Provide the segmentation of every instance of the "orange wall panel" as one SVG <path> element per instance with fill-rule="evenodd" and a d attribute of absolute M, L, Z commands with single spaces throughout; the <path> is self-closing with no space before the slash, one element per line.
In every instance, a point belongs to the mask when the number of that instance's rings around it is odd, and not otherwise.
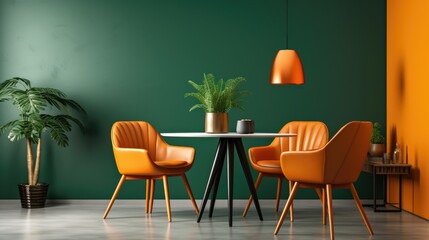
<path fill-rule="evenodd" d="M 429 219 L 429 176 L 429 30 L 429 0 L 387 0 L 387 88 L 387 140 L 388 152 L 393 152 L 394 144 L 398 142 L 402 151 L 403 157 L 402 161 L 412 165 L 412 173 L 403 180 L 403 208 L 424 218 Z M 389 185 L 389 198 L 393 203 L 397 198 L 395 189 L 399 183 L 392 179 Z"/>

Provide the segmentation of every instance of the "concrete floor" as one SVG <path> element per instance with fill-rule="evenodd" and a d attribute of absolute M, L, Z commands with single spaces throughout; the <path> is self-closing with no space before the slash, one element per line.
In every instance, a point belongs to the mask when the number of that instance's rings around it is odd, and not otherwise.
<path fill-rule="evenodd" d="M 150 215 L 145 215 L 145 200 L 117 200 L 106 220 L 101 219 L 108 201 L 102 200 L 74 200 L 49 202 L 46 208 L 40 209 L 22 209 L 16 200 L 1 200 L 0 205 L 0 239 L 16 240 L 21 239 L 35 240 L 64 239 L 109 239 L 113 240 L 128 239 L 236 239 L 295 239 L 329 239 L 329 226 L 321 225 L 321 214 L 320 201 L 314 200 L 295 200 L 295 222 L 291 224 L 286 218 L 278 236 L 272 235 L 280 213 L 276 214 L 274 210 L 274 202 L 270 200 L 260 201 L 265 221 L 259 221 L 253 205 L 246 219 L 240 217 L 246 202 L 242 200 L 234 200 L 234 227 L 228 227 L 228 220 L 226 200 L 217 200 L 213 218 L 208 218 L 207 208 L 200 223 L 195 222 L 197 217 L 189 200 L 175 200 L 171 202 L 172 210 L 172 222 L 168 224 L 165 208 L 165 201 L 156 199 L 154 206 L 154 212 Z M 406 212 L 396 213 L 374 213 L 371 208 L 365 208 L 367 215 L 375 233 L 371 238 L 352 200 L 334 200 L 335 239 L 429 239 L 429 222 Z M 283 201 L 280 206 L 285 206 Z"/>

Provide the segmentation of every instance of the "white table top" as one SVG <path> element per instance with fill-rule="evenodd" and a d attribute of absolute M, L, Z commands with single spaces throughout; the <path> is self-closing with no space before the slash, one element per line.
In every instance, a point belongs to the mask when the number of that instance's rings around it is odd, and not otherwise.
<path fill-rule="evenodd" d="M 174 133 L 162 133 L 160 134 L 164 137 L 192 137 L 213 138 L 265 138 L 286 137 L 296 137 L 297 135 L 298 134 L 290 133 L 259 133 L 242 134 L 234 132 L 222 133 L 216 133 L 194 132 L 176 132 Z"/>

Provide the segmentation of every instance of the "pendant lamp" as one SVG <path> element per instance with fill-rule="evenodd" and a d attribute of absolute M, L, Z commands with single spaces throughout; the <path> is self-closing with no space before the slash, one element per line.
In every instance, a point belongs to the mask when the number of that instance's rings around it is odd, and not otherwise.
<path fill-rule="evenodd" d="M 273 62 L 270 79 L 270 84 L 290 84 L 299 85 L 304 84 L 304 75 L 302 63 L 297 51 L 289 49 L 284 50 L 279 50 Z M 286 42 L 286 47 L 287 49 L 288 35 L 287 33 Z M 287 7 L 288 5 L 287 1 L 286 3 Z"/>

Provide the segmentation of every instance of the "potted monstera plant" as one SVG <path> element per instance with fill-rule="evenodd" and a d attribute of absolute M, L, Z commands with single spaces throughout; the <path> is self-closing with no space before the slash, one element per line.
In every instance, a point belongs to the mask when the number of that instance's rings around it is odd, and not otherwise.
<path fill-rule="evenodd" d="M 33 87 L 28 79 L 16 77 L 5 81 L 0 84 L 0 102 L 11 102 L 17 109 L 19 113 L 18 117 L 14 120 L 0 125 L 0 135 L 5 133 L 8 129 L 8 139 L 13 142 L 23 140 L 26 142 L 28 179 L 28 184 L 18 184 L 18 187 L 20 192 L 22 208 L 39 208 L 45 206 L 48 184 L 39 182 L 39 175 L 41 160 L 42 138 L 42 133 L 47 132 L 50 137 L 60 146 L 64 147 L 68 145 L 69 140 L 66 133 L 71 131 L 72 127 L 71 123 L 75 123 L 83 132 L 84 127 L 80 120 L 69 114 L 72 108 L 75 112 L 85 114 L 85 110 L 75 101 L 67 98 L 62 91 L 52 88 Z"/>
<path fill-rule="evenodd" d="M 210 133 L 223 133 L 228 132 L 228 112 L 233 108 L 243 109 L 242 106 L 242 100 L 247 91 L 239 90 L 240 83 L 244 82 L 246 78 L 238 77 L 224 81 L 223 79 L 216 80 L 214 74 L 203 74 L 203 80 L 202 84 L 198 84 L 190 80 L 187 82 L 197 91 L 193 92 L 185 93 L 185 97 L 193 97 L 199 102 L 191 107 L 189 111 L 192 111 L 199 108 L 203 109 L 206 112 L 205 117 L 205 132 Z"/>

